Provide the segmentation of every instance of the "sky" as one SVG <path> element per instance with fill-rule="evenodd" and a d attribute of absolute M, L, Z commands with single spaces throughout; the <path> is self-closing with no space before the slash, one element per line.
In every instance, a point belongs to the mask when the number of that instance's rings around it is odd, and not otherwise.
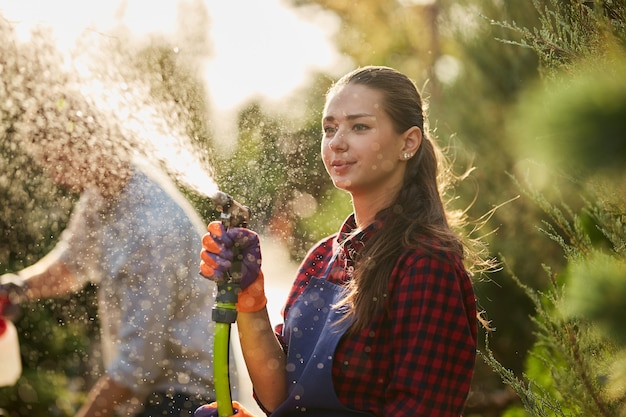
<path fill-rule="evenodd" d="M 203 3 L 209 14 L 209 24 L 206 29 L 209 33 L 211 56 L 203 66 L 212 105 L 218 111 L 229 111 L 239 106 L 251 97 L 264 97 L 271 100 L 280 100 L 305 83 L 309 74 L 317 69 L 333 73 L 345 69 L 346 63 L 333 47 L 331 40 L 339 23 L 328 14 L 288 8 L 282 0 L 104 0 L 5 0 L 0 5 L 1 13 L 15 24 L 24 37 L 35 24 L 43 24 L 53 28 L 57 43 L 61 49 L 70 48 L 81 32 L 87 28 L 105 32 L 122 21 L 137 36 L 153 33 L 175 34 L 178 30 L 178 6 L 182 3 Z"/>
<path fill-rule="evenodd" d="M 211 38 L 214 43 L 216 59 L 208 68 L 209 78 L 214 80 L 223 79 L 234 81 L 212 87 L 215 97 L 227 107 L 243 99 L 244 94 L 259 93 L 271 99 L 283 97 L 296 87 L 304 82 L 308 73 L 313 69 L 330 69 L 340 58 L 329 41 L 334 32 L 336 23 L 328 18 L 309 16 L 309 19 L 283 6 L 280 0 L 207 0 L 212 19 Z M 236 84 L 241 91 L 232 90 Z"/>

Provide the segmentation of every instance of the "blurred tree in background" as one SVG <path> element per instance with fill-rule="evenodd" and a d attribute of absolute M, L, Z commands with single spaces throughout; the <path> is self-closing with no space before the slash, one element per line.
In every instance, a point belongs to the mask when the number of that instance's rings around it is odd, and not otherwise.
<path fill-rule="evenodd" d="M 531 48 L 539 56 L 542 79 L 525 92 L 509 119 L 510 133 L 519 159 L 529 158 L 523 184 L 524 194 L 545 212 L 540 231 L 562 250 L 566 265 L 560 268 L 552 259 L 541 258 L 549 287 L 541 291 L 528 287 L 523 276 L 514 277 L 534 302 L 537 341 L 530 355 L 523 375 L 512 373 L 488 352 L 487 360 L 520 396 L 526 413 L 535 416 L 626 416 L 624 320 L 624 292 L 626 288 L 626 188 L 626 118 L 626 4 L 622 2 L 563 2 L 551 1 L 546 4 L 535 2 L 534 6 L 540 18 L 540 27 L 529 29 L 512 22 L 497 22 L 500 26 L 517 32 L 521 38 L 514 45 Z M 511 410 L 508 415 L 524 415 Z"/>
<path fill-rule="evenodd" d="M 435 0 L 430 2 L 405 0 L 290 0 L 297 8 L 334 13 L 342 23 L 336 40 L 339 50 L 356 65 L 390 65 L 412 76 L 427 99 L 432 133 L 455 161 L 460 173 L 476 166 L 471 176 L 457 185 L 453 205 L 477 219 L 497 207 L 486 227 L 478 231 L 489 241 L 491 253 L 501 255 L 506 268 L 476 281 L 477 298 L 496 331 L 488 335 L 489 346 L 481 346 L 485 362 L 479 361 L 466 416 L 590 416 L 621 415 L 625 402 L 624 271 L 626 186 L 624 62 L 626 14 L 624 0 L 517 0 Z M 194 31 L 185 32 L 186 44 L 157 38 L 136 46 L 122 43 L 111 50 L 124 79 L 145 80 L 153 100 L 169 104 L 174 119 L 215 170 L 215 178 L 221 189 L 253 208 L 253 229 L 276 235 L 289 244 L 293 258 L 299 260 L 314 241 L 336 230 L 351 208 L 346 194 L 334 190 L 319 159 L 320 117 L 326 91 L 334 79 L 320 73 L 284 107 L 307 109 L 297 116 L 257 100 L 250 103 L 238 114 L 238 142 L 231 152 L 219 152 L 213 141 L 205 85 L 197 78 L 197 56 L 209 54 L 208 40 Z M 96 364 L 82 361 L 98 331 L 90 304 L 92 287 L 64 307 L 57 303 L 25 306 L 19 325 L 26 371 L 15 388 L 0 388 L 0 406 L 18 415 L 71 415 Z M 0 143 L 0 195 L 12 204 L 2 205 L 1 270 L 10 271 L 34 262 L 50 248 L 65 224 L 73 199 L 47 183 L 9 139 L 20 109 L 1 101 L 3 139 Z M 184 190 L 206 220 L 215 218 L 214 207 L 191 189 Z M 9 93 L 11 77 L 5 64 L 0 71 L 1 98 Z M 210 25 L 199 11 L 193 10 L 196 28 Z"/>

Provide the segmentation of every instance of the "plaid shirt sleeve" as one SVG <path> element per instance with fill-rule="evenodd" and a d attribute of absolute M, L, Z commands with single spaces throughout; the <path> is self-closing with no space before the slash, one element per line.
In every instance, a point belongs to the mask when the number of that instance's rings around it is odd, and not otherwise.
<path fill-rule="evenodd" d="M 387 398 L 384 415 L 405 416 L 460 416 L 469 390 L 474 368 L 476 351 L 476 320 L 475 301 L 469 278 L 459 260 L 442 261 L 438 257 L 409 255 L 397 265 L 395 287 L 391 293 L 390 323 L 392 328 L 393 352 L 392 372 L 386 394 Z"/>
<path fill-rule="evenodd" d="M 406 253 L 399 259 L 390 279 L 389 308 L 377 316 L 368 328 L 356 335 L 344 336 L 335 353 L 333 376 L 338 397 L 347 406 L 382 416 L 457 417 L 461 415 L 473 374 L 476 351 L 476 320 L 475 301 L 470 280 L 460 260 L 449 254 L 443 254 L 439 257 L 426 255 L 417 249 Z"/>

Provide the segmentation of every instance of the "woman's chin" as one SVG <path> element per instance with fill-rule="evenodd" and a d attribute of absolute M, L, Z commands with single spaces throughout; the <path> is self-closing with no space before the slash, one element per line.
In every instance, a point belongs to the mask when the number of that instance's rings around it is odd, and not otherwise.
<path fill-rule="evenodd" d="M 333 179 L 333 183 L 336 188 L 348 191 L 352 185 L 352 181 L 348 179 Z"/>

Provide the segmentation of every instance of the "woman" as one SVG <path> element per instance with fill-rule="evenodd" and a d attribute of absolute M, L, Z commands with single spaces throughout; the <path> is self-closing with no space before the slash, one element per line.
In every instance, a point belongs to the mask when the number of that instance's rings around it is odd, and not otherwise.
<path fill-rule="evenodd" d="M 323 134 L 320 154 L 335 186 L 350 193 L 354 210 L 337 233 L 317 243 L 304 258 L 284 308 L 284 321 L 273 332 L 265 309 L 258 236 L 247 229 L 224 229 L 219 222 L 211 223 L 203 241 L 201 273 L 210 280 L 221 281 L 232 260 L 232 244 L 240 245 L 244 258 L 244 272 L 237 319 L 243 352 L 259 404 L 273 416 L 301 415 L 318 416 L 460 416 L 473 378 L 476 347 L 476 307 L 471 282 L 463 263 L 464 246 L 449 226 L 437 179 L 437 148 L 425 132 L 422 100 L 414 83 L 402 73 L 388 67 L 369 67 L 355 70 L 341 78 L 328 92 L 322 120 Z"/>

